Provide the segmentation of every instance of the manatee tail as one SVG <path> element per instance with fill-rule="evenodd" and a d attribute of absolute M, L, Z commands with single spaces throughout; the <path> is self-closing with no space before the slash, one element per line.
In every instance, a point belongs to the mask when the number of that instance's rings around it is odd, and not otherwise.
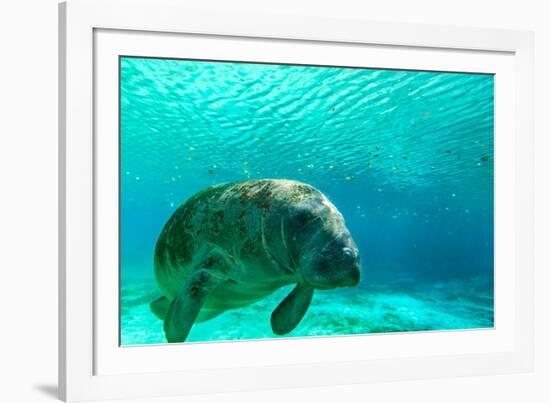
<path fill-rule="evenodd" d="M 158 298 L 150 303 L 150 308 L 152 312 L 155 316 L 163 321 L 165 320 L 171 305 L 171 301 L 167 297 L 163 296 Z M 209 310 L 201 309 L 195 321 L 196 322 L 203 322 L 211 319 L 219 315 L 225 311 L 221 310 Z"/>
<path fill-rule="evenodd" d="M 308 308 L 312 299 L 314 289 L 308 285 L 298 284 L 296 286 L 282 302 L 277 307 L 273 312 L 271 316 L 271 324 L 273 332 L 278 335 L 283 335 L 288 333 L 296 327 L 302 319 Z"/>

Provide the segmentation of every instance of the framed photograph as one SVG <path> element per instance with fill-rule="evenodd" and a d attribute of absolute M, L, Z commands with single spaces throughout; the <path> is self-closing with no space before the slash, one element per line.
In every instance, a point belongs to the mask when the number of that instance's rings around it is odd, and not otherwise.
<path fill-rule="evenodd" d="M 60 5 L 60 394 L 66 401 L 157 396 L 530 371 L 533 365 L 533 116 L 532 34 L 528 32 L 342 20 L 199 12 L 170 1 L 72 0 Z"/>

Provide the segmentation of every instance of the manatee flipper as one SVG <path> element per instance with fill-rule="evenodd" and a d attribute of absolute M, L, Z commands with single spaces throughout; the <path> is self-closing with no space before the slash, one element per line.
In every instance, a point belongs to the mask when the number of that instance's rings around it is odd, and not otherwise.
<path fill-rule="evenodd" d="M 223 313 L 224 313 L 224 310 L 213 310 L 201 309 L 201 310 L 194 323 L 198 323 L 202 322 L 207 321 L 218 316 Z"/>
<path fill-rule="evenodd" d="M 198 315 L 200 310 L 210 291 L 220 284 L 224 279 L 208 270 L 202 269 L 197 269 L 192 275 L 186 284 L 183 285 L 179 292 L 173 300 L 171 304 L 164 323 L 164 330 L 168 342 L 184 342 L 187 337 L 190 330 Z"/>
<path fill-rule="evenodd" d="M 150 308 L 153 313 L 157 317 L 162 320 L 165 320 L 166 317 L 170 307 L 170 302 L 168 298 L 164 296 L 158 298 L 150 303 Z"/>
<path fill-rule="evenodd" d="M 277 307 L 273 312 L 271 316 L 271 324 L 273 332 L 278 335 L 283 335 L 288 333 L 296 327 L 305 314 L 310 304 L 313 294 L 314 289 L 308 285 L 298 284 L 296 286 L 282 302 Z"/>

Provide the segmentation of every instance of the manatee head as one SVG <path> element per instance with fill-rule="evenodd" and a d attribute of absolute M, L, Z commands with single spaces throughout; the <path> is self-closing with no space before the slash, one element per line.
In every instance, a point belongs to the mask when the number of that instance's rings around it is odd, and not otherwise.
<path fill-rule="evenodd" d="M 314 191 L 309 194 L 310 195 L 294 205 L 289 212 L 287 224 L 297 273 L 301 281 L 317 289 L 329 289 L 339 287 L 350 287 L 355 286 L 360 282 L 361 268 L 358 249 L 345 223 L 343 216 L 329 200 L 320 192 L 311 187 Z"/>

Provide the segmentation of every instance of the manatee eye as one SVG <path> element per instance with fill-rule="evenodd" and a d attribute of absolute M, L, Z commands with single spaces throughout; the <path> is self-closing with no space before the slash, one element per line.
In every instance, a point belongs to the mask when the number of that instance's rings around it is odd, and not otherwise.
<path fill-rule="evenodd" d="M 354 254 L 351 248 L 347 247 L 344 247 L 342 251 L 343 252 L 345 256 L 352 258 L 354 257 Z"/>
<path fill-rule="evenodd" d="M 348 247 L 344 247 L 342 250 L 342 252 L 345 258 L 352 259 L 356 260 L 358 263 L 360 259 L 358 251 L 359 250 Z"/>

